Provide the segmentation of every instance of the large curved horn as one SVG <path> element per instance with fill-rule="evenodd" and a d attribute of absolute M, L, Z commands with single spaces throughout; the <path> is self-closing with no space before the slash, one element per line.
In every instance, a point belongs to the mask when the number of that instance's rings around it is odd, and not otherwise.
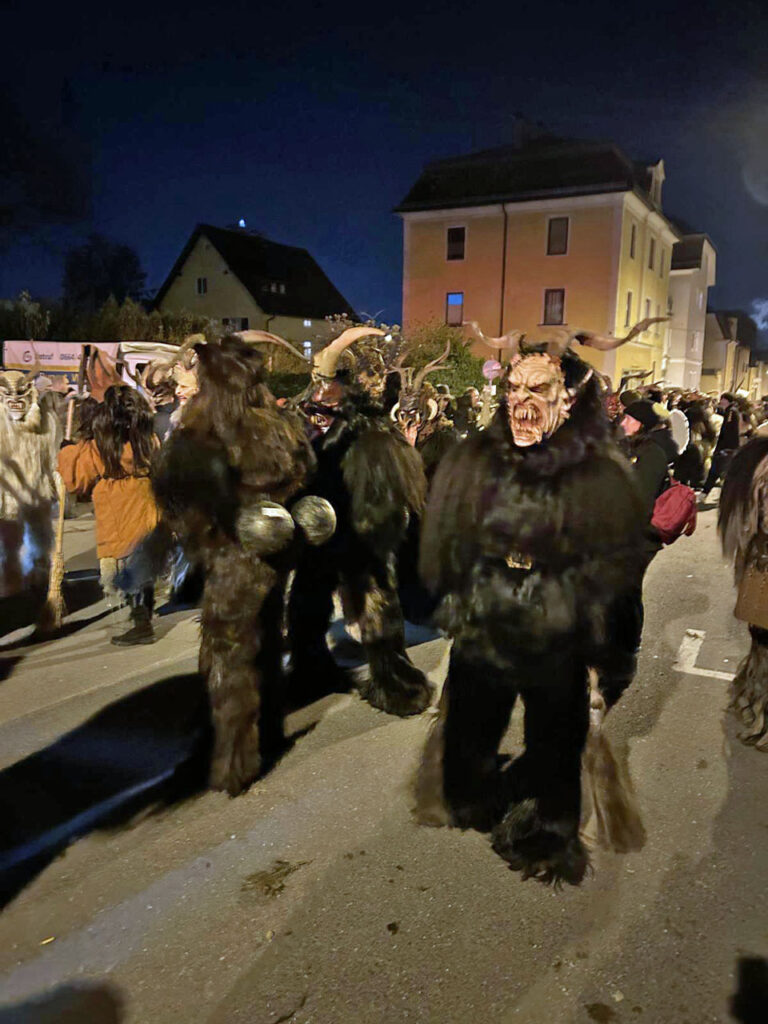
<path fill-rule="evenodd" d="M 615 338 L 600 335 L 593 332 L 578 330 L 571 333 L 571 342 L 575 341 L 583 345 L 602 351 L 611 351 L 630 341 L 656 323 L 666 322 L 671 318 L 666 316 L 646 318 L 636 324 L 625 337 Z"/>
<path fill-rule="evenodd" d="M 489 337 L 484 334 L 476 321 L 464 321 L 462 325 L 470 328 L 475 337 L 491 349 L 504 350 L 513 356 L 519 353 L 521 343 L 525 336 L 524 332 L 517 330 L 511 331 L 506 333 L 500 337 Z"/>
<path fill-rule="evenodd" d="M 376 328 L 366 327 L 357 327 L 347 329 L 330 344 L 315 355 L 313 361 L 313 374 L 328 379 L 334 378 L 339 360 L 344 350 L 362 337 L 373 336 L 385 337 L 385 331 Z"/>
<path fill-rule="evenodd" d="M 247 330 L 245 331 L 237 332 L 236 336 L 241 338 L 245 342 L 250 344 L 267 343 L 274 344 L 283 347 L 303 362 L 308 363 L 309 361 L 306 356 L 285 339 L 279 336 L 266 331 L 256 330 Z"/>
<path fill-rule="evenodd" d="M 393 422 L 397 422 L 397 414 L 400 407 L 400 402 L 398 401 L 392 408 L 390 411 L 390 418 Z"/>
<path fill-rule="evenodd" d="M 437 402 L 434 399 L 430 398 L 427 401 L 427 407 L 428 413 L 427 418 L 427 422 L 430 422 L 435 419 L 438 414 L 439 410 Z"/>
<path fill-rule="evenodd" d="M 24 372 L 31 382 L 41 373 L 42 368 L 37 351 L 33 342 L 30 339 L 29 343 L 35 360 L 30 370 Z"/>
<path fill-rule="evenodd" d="M 416 374 L 413 386 L 414 390 L 418 392 L 427 374 L 441 367 L 450 354 L 450 340 L 449 340 L 444 351 L 438 357 L 427 364 Z"/>

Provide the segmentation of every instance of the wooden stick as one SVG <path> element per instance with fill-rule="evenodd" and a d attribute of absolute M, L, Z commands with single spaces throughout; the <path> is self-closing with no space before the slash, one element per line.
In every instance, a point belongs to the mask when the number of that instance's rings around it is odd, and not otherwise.
<path fill-rule="evenodd" d="M 59 505 L 57 526 L 50 570 L 48 594 L 37 625 L 37 631 L 41 633 L 53 633 L 61 628 L 63 616 L 66 610 L 63 594 L 64 566 L 63 549 L 66 503 L 66 489 L 62 479 L 59 475 L 57 487 L 58 501 Z M 75 403 L 77 398 L 70 398 L 67 414 L 64 439 L 71 440 L 74 418 Z M 82 395 L 84 385 L 87 351 L 91 346 L 83 346 L 78 377 L 78 396 Z"/>

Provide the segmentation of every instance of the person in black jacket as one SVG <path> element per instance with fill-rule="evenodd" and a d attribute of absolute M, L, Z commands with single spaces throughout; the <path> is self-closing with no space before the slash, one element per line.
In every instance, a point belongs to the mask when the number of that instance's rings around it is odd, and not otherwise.
<path fill-rule="evenodd" d="M 706 499 L 709 493 L 721 478 L 725 476 L 731 461 L 739 447 L 740 441 L 740 418 L 739 409 L 734 396 L 729 393 L 725 393 L 721 396 L 718 406 L 718 411 L 723 415 L 723 420 L 714 451 L 709 472 L 702 491 L 702 498 Z"/>

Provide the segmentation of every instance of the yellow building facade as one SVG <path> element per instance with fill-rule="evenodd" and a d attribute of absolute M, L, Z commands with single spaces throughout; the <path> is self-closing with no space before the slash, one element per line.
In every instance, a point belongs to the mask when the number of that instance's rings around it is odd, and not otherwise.
<path fill-rule="evenodd" d="M 157 295 L 154 305 L 162 312 L 188 312 L 209 317 L 220 322 L 224 330 L 267 330 L 293 342 L 309 356 L 337 333 L 324 318 L 338 314 L 356 315 L 306 250 L 280 244 L 242 231 L 198 225 Z"/>
<path fill-rule="evenodd" d="M 619 337 L 644 317 L 667 316 L 672 246 L 679 237 L 654 200 L 640 188 L 613 189 L 588 194 L 430 209 L 408 209 L 408 202 L 398 210 L 403 222 L 403 325 L 439 320 L 444 322 L 475 321 L 487 336 L 498 336 L 517 328 L 531 337 L 545 336 L 549 325 L 585 329 Z M 668 341 L 666 324 L 658 324 L 614 352 L 604 353 L 582 348 L 581 355 L 618 384 L 623 372 L 650 371 L 649 381 L 663 379 Z M 661 162 L 649 169 L 652 180 L 664 180 Z M 474 346 L 475 354 L 491 357 L 493 353 L 480 343 Z"/>

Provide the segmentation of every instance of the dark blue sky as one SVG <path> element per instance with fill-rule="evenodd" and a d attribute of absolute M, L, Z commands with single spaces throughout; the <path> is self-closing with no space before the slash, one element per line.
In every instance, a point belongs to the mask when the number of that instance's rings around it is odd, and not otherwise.
<path fill-rule="evenodd" d="M 357 6 L 284 2 L 270 6 L 226 0 L 197 12 L 187 4 L 138 2 L 129 8 L 103 4 L 60 5 L 58 12 L 13 0 L 3 19 L 5 41 L 16 40 L 3 63 L 14 98 L 36 131 L 59 130 L 61 120 L 92 168 L 93 219 L 74 228 L 41 231 L 0 254 L 0 295 L 9 297 L 25 287 L 38 294 L 58 295 L 63 250 L 93 229 L 136 247 L 153 288 L 159 286 L 196 222 L 233 223 L 240 217 L 273 239 L 307 247 L 355 308 L 393 320 L 400 317 L 401 227 L 391 208 L 402 198 L 425 161 L 511 141 L 516 111 L 566 136 L 616 140 L 633 158 L 665 158 L 665 209 L 711 235 L 718 250 L 718 286 L 711 297 L 717 306 L 746 308 L 768 294 L 768 19 L 763 3 L 643 4 L 628 12 L 619 3 L 517 3 L 500 15 L 493 4 L 434 3 Z M 62 85 L 67 82 L 71 101 L 61 108 Z"/>

